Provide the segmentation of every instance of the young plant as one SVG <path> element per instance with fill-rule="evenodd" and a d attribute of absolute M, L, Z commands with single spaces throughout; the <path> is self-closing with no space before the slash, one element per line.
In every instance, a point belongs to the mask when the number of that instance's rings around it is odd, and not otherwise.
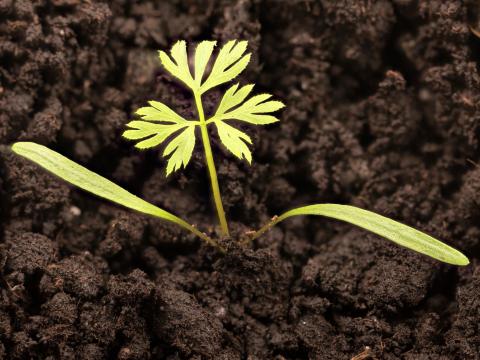
<path fill-rule="evenodd" d="M 266 125 L 280 121 L 272 113 L 284 107 L 280 101 L 272 100 L 269 94 L 250 95 L 253 89 L 253 84 L 244 85 L 234 84 L 226 90 L 213 116 L 207 118 L 203 108 L 202 95 L 209 90 L 232 80 L 246 68 L 251 55 L 246 53 L 247 41 L 231 40 L 221 47 L 215 60 L 211 60 L 216 41 L 203 41 L 196 46 L 193 62 L 193 73 L 190 68 L 186 42 L 178 41 L 172 48 L 169 55 L 161 50 L 158 54 L 165 70 L 191 90 L 197 111 L 197 119 L 186 119 L 161 102 L 151 100 L 148 106 L 138 109 L 136 113 L 140 118 L 127 123 L 128 129 L 122 134 L 125 139 L 136 141 L 137 149 L 146 149 L 164 145 L 162 156 L 167 158 L 166 175 L 170 174 L 188 165 L 196 144 L 196 130 L 199 128 L 219 223 L 224 237 L 229 237 L 229 228 L 222 202 L 209 136 L 208 127 L 215 127 L 221 143 L 236 157 L 251 164 L 252 156 L 248 145 L 252 144 L 251 138 L 229 122 L 234 120 L 254 125 Z M 256 239 L 278 223 L 293 216 L 306 215 L 319 215 L 347 222 L 370 231 L 405 247 L 444 262 L 456 265 L 467 265 L 470 261 L 462 253 L 424 233 L 388 218 L 353 206 L 334 204 L 314 204 L 293 209 L 275 217 L 260 229 L 249 233 L 246 242 Z M 169 221 L 182 227 L 224 252 L 225 248 L 219 242 L 182 219 L 138 197 L 103 177 L 89 170 L 42 145 L 30 142 L 17 142 L 11 147 L 14 152 L 34 162 L 73 185 L 125 207 Z"/>

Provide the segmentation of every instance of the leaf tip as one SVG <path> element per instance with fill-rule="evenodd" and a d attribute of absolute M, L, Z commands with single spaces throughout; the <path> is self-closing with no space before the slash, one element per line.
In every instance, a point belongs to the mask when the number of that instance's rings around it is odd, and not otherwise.
<path fill-rule="evenodd" d="M 465 254 L 459 253 L 457 260 L 456 260 L 454 265 L 461 266 L 466 266 L 470 264 L 469 258 L 464 255 Z"/>
<path fill-rule="evenodd" d="M 173 50 L 176 49 L 180 47 L 185 47 L 186 49 L 186 41 L 184 40 L 179 40 L 171 47 L 171 51 L 175 51 Z"/>
<path fill-rule="evenodd" d="M 20 150 L 22 142 L 21 144 L 21 142 L 17 142 L 12 145 L 11 146 L 12 151 L 18 154 L 19 149 Z"/>
<path fill-rule="evenodd" d="M 197 49 L 201 44 L 208 45 L 217 46 L 217 41 L 215 40 L 204 40 L 202 41 L 197 44 Z"/>
<path fill-rule="evenodd" d="M 142 145 L 141 143 L 143 142 L 140 142 L 136 144 L 135 143 L 134 147 L 139 150 L 142 151 L 143 151 L 147 148 L 143 146 Z"/>
<path fill-rule="evenodd" d="M 238 40 L 234 40 L 234 43 L 233 47 L 236 47 L 241 50 L 241 54 L 242 53 L 247 49 L 248 45 L 248 40 L 240 40 L 236 39 Z"/>
<path fill-rule="evenodd" d="M 34 150 L 31 148 L 42 146 L 33 142 L 24 141 L 26 142 L 21 141 L 20 142 L 16 142 L 11 145 L 11 150 L 15 153 L 19 155 L 24 156 L 24 154 L 30 150 Z"/>
<path fill-rule="evenodd" d="M 158 56 L 162 63 L 163 63 L 163 59 L 165 56 L 169 56 L 164 52 L 166 51 L 160 50 L 156 51 L 158 52 Z"/>

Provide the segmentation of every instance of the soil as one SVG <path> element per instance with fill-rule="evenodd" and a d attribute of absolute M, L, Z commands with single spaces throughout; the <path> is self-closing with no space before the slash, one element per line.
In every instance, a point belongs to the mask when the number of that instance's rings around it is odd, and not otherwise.
<path fill-rule="evenodd" d="M 477 2 L 456 0 L 232 1 L 194 0 L 160 1 L 0 0 L 0 345 L 0 359 L 412 359 L 480 359 L 480 75 L 480 9 Z M 161 71 L 155 50 L 169 48 L 178 38 L 193 42 L 205 39 L 248 39 L 254 59 L 240 82 L 255 81 L 258 91 L 268 91 L 288 104 L 278 125 L 248 130 L 255 141 L 253 166 L 237 161 L 214 140 L 214 149 L 224 203 L 233 232 L 227 255 L 222 255 L 193 236 L 160 221 L 124 210 L 76 189 L 12 154 L 7 146 L 18 139 L 43 143 L 154 203 L 186 218 L 214 236 L 218 232 L 201 151 L 197 152 L 185 172 L 166 178 L 159 150 L 139 152 L 119 136 L 135 109 L 156 98 L 185 113 L 192 112 L 190 95 Z M 296 218 L 281 224 L 247 249 L 234 245 L 240 234 L 265 223 L 270 217 L 296 205 L 319 202 L 348 203 L 382 213 L 432 234 L 468 254 L 472 265 L 462 268 L 445 265 L 399 247 L 350 225 L 319 218 Z M 220 93 L 213 90 L 207 100 L 213 109 Z"/>

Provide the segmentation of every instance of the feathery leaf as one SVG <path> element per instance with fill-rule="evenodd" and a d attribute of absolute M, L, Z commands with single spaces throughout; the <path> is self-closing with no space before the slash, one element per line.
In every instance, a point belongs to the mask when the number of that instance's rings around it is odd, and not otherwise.
<path fill-rule="evenodd" d="M 146 107 L 139 108 L 136 112 L 137 115 L 140 115 L 143 120 L 153 121 L 160 122 L 166 122 L 179 123 L 187 121 L 166 105 L 160 102 L 156 101 L 149 101 L 150 106 Z"/>
<path fill-rule="evenodd" d="M 198 89 L 201 85 L 201 84 L 205 71 L 207 65 L 211 57 L 214 48 L 216 44 L 216 41 L 203 41 L 197 45 L 195 52 L 195 60 L 194 73 L 195 83 Z"/>
<path fill-rule="evenodd" d="M 144 139 L 134 146 L 139 149 L 145 149 L 157 146 L 165 141 L 169 137 L 179 130 L 192 125 L 192 122 L 188 121 L 176 113 L 163 103 L 155 101 L 151 101 L 148 103 L 152 106 L 139 108 L 135 113 L 141 116 L 142 120 L 149 120 L 147 121 L 142 121 L 138 120 L 132 121 L 125 125 L 131 129 L 126 130 L 122 135 L 125 138 L 131 140 L 137 140 Z M 156 122 L 154 123 L 148 121 L 150 121 Z"/>
<path fill-rule="evenodd" d="M 158 124 L 142 121 L 131 121 L 125 125 L 132 129 L 126 130 L 122 135 L 125 138 L 131 140 L 137 140 L 142 139 L 144 140 L 139 142 L 134 146 L 139 149 L 145 149 L 157 146 L 165 141 L 166 139 L 177 131 L 188 126 L 188 122 L 179 124 Z"/>
<path fill-rule="evenodd" d="M 217 41 L 202 41 L 196 46 L 194 62 L 194 77 L 192 75 L 188 62 L 187 46 L 185 41 L 179 41 L 171 48 L 170 57 L 165 51 L 159 51 L 159 56 L 162 64 L 169 73 L 184 83 L 192 90 L 201 94 L 214 87 L 231 80 L 240 74 L 247 67 L 251 54 L 244 54 L 248 45 L 248 41 L 241 41 L 233 40 L 226 43 L 220 50 L 216 59 L 212 66 L 212 69 L 208 77 L 204 80 L 206 69 Z"/>
<path fill-rule="evenodd" d="M 249 136 L 241 131 L 227 124 L 224 120 L 238 120 L 257 125 L 264 125 L 279 121 L 275 116 L 265 114 L 284 108 L 284 104 L 279 101 L 270 100 L 266 101 L 272 96 L 269 94 L 262 94 L 254 96 L 245 102 L 245 100 L 252 90 L 254 85 L 250 84 L 239 87 L 238 83 L 229 88 L 225 93 L 220 103 L 214 116 L 207 121 L 207 124 L 211 123 L 215 123 L 217 128 L 219 137 L 221 141 L 230 152 L 240 159 L 244 158 L 251 164 L 251 153 L 246 143 L 251 144 L 251 140 Z"/>
<path fill-rule="evenodd" d="M 251 53 L 244 54 L 247 48 L 248 42 L 243 41 L 232 40 L 228 42 L 221 48 L 212 68 L 211 73 L 199 89 L 200 93 L 204 93 L 206 91 L 223 83 L 230 81 L 240 74 L 246 67 L 250 61 Z"/>
<path fill-rule="evenodd" d="M 239 84 L 237 83 L 229 88 L 225 93 L 217 109 L 216 114 L 220 115 L 225 113 L 230 110 L 242 103 L 250 93 L 255 85 L 253 84 L 243 85 L 239 90 Z"/>
<path fill-rule="evenodd" d="M 195 144 L 195 126 L 189 126 L 184 130 L 168 144 L 163 153 L 163 157 L 169 157 L 166 172 L 167 176 L 173 172 L 180 169 L 182 166 L 186 167 L 190 159 L 191 159 Z"/>
<path fill-rule="evenodd" d="M 243 101 L 251 90 L 251 85 L 247 85 L 236 91 L 238 85 L 234 85 L 227 91 L 222 99 L 221 104 L 214 115 L 213 119 L 229 120 L 230 119 L 238 120 L 250 123 L 256 125 L 265 125 L 280 121 L 275 117 L 267 114 L 279 110 L 285 106 L 282 102 L 274 100 L 268 100 L 273 95 L 267 94 L 260 94 L 252 97 L 236 108 L 233 108 Z"/>
<path fill-rule="evenodd" d="M 194 89 L 195 87 L 195 83 L 190 70 L 188 63 L 188 57 L 187 53 L 186 42 L 182 40 L 183 41 L 177 41 L 173 46 L 170 52 L 171 58 L 167 53 L 163 51 L 159 51 L 159 56 L 162 64 L 167 71 L 173 76 L 177 78 L 188 86 L 189 88 Z"/>
<path fill-rule="evenodd" d="M 222 121 L 216 121 L 215 124 L 217 128 L 218 134 L 220 139 L 223 144 L 230 152 L 241 160 L 246 159 L 250 165 L 253 157 L 246 143 L 253 144 L 249 136 L 243 132 L 233 127 Z"/>

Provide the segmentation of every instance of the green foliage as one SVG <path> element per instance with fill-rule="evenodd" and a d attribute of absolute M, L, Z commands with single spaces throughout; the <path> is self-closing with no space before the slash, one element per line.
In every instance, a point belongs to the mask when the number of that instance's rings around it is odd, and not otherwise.
<path fill-rule="evenodd" d="M 245 101 L 254 87 L 253 83 L 240 87 L 238 83 L 229 88 L 225 93 L 213 117 L 207 121 L 207 124 L 215 123 L 219 137 L 224 146 L 234 155 L 240 159 L 245 159 L 251 164 L 252 156 L 250 150 L 247 145 L 253 143 L 248 135 L 226 123 L 226 120 L 237 120 L 249 123 L 255 125 L 264 125 L 274 123 L 280 120 L 272 115 L 265 115 L 268 113 L 274 112 L 284 107 L 283 102 L 271 100 L 267 101 L 271 96 L 270 94 L 262 94 L 251 97 L 249 100 Z"/>
<path fill-rule="evenodd" d="M 251 151 L 245 143 L 252 144 L 251 138 L 243 132 L 233 127 L 222 121 L 219 121 L 215 123 L 219 137 L 224 146 L 234 155 L 240 159 L 246 159 L 250 165 L 251 164 L 252 158 Z"/>
<path fill-rule="evenodd" d="M 36 163 L 66 181 L 98 196 L 123 205 L 135 210 L 159 217 L 169 221 L 175 222 L 177 217 L 144 201 L 112 182 L 89 170 L 58 153 L 42 145 L 31 142 L 17 142 L 12 146 L 12 150 L 16 153 Z"/>
<path fill-rule="evenodd" d="M 209 75 L 205 80 L 205 75 L 206 69 L 216 45 L 216 41 L 203 41 L 197 45 L 195 52 L 194 63 L 194 75 L 193 77 L 188 64 L 187 46 L 185 41 L 178 41 L 172 48 L 170 52 L 170 57 L 165 51 L 159 51 L 159 56 L 162 64 L 169 73 L 181 81 L 194 92 L 201 94 L 212 88 L 229 81 L 233 79 L 241 73 L 247 66 L 252 54 L 245 54 L 248 43 L 247 41 L 241 41 L 233 40 L 226 43 L 220 51 L 213 65 Z"/>
<path fill-rule="evenodd" d="M 215 61 L 210 74 L 200 88 L 200 93 L 202 93 L 221 84 L 232 80 L 240 74 L 247 66 L 250 60 L 251 54 L 244 54 L 246 50 L 248 43 L 247 41 L 238 41 L 234 40 L 226 43 L 220 51 L 216 60 Z"/>
<path fill-rule="evenodd" d="M 131 140 L 142 140 L 134 146 L 139 149 L 145 149 L 155 147 L 163 143 L 174 134 L 176 135 L 167 146 L 163 154 L 164 157 L 169 157 L 167 167 L 167 175 L 176 170 L 180 169 L 183 164 L 184 168 L 188 163 L 192 155 L 195 143 L 195 126 L 196 122 L 187 120 L 176 113 L 167 106 L 157 101 L 149 101 L 150 106 L 137 109 L 136 114 L 141 116 L 143 121 L 138 120 L 130 122 L 126 125 L 130 128 L 121 135 L 125 138 Z"/>
<path fill-rule="evenodd" d="M 130 140 L 143 140 L 134 145 L 140 149 L 154 148 L 170 139 L 172 140 L 163 153 L 164 157 L 169 157 L 166 169 L 167 176 L 183 167 L 186 167 L 192 155 L 195 144 L 195 127 L 204 125 L 215 124 L 220 141 L 234 156 L 251 164 L 252 155 L 248 145 L 252 144 L 251 138 L 245 133 L 226 123 L 226 120 L 237 120 L 256 125 L 265 125 L 280 121 L 275 117 L 269 114 L 283 108 L 284 104 L 279 101 L 269 100 L 272 96 L 268 94 L 257 95 L 245 100 L 254 88 L 253 84 L 246 85 L 239 88 L 239 84 L 235 84 L 226 91 L 214 116 L 207 120 L 200 118 L 196 121 L 188 121 L 165 105 L 156 101 L 149 101 L 150 106 L 140 108 L 136 113 L 144 121 L 131 121 L 126 125 L 130 128 L 123 133 L 123 137 Z M 217 41 L 202 41 L 196 46 L 194 58 L 194 68 L 193 75 L 189 66 L 186 41 L 179 41 L 173 45 L 169 55 L 163 51 L 159 51 L 159 56 L 164 69 L 188 87 L 193 93 L 195 99 L 200 98 L 205 91 L 232 80 L 245 69 L 250 59 L 251 54 L 245 54 L 247 46 L 247 41 L 239 41 L 233 40 L 226 43 L 220 50 L 217 57 L 211 66 L 211 72 L 206 75 L 208 65 L 210 61 Z"/>
<path fill-rule="evenodd" d="M 237 90 L 239 85 L 240 84 L 235 84 L 226 91 L 214 116 L 210 121 L 216 122 L 216 121 L 233 119 L 242 121 L 256 125 L 265 125 L 277 122 L 280 120 L 272 115 L 266 115 L 264 114 L 274 112 L 286 106 L 282 102 L 273 100 L 266 101 L 272 96 L 269 94 L 262 94 L 251 97 L 248 101 L 243 102 L 251 91 L 254 85 L 246 85 Z"/>
<path fill-rule="evenodd" d="M 167 175 L 181 168 L 183 163 L 184 168 L 188 163 L 192 155 L 194 149 L 195 143 L 195 126 L 189 126 L 168 144 L 163 153 L 163 156 L 170 156 L 167 167 Z"/>
<path fill-rule="evenodd" d="M 228 227 L 222 203 L 207 127 L 214 124 L 221 142 L 234 156 L 251 163 L 252 155 L 248 146 L 252 144 L 252 140 L 247 134 L 231 125 L 230 121 L 239 121 L 254 125 L 265 125 L 274 123 L 280 120 L 271 114 L 285 106 L 280 101 L 272 100 L 269 94 L 254 95 L 247 99 L 253 89 L 253 84 L 241 86 L 237 83 L 226 90 L 213 116 L 206 120 L 200 96 L 206 91 L 232 80 L 245 69 L 250 59 L 250 54 L 246 54 L 247 42 L 233 40 L 226 43 L 219 51 L 216 60 L 211 59 L 216 45 L 216 41 L 202 41 L 195 48 L 193 76 L 189 65 L 186 41 L 178 41 L 172 48 L 169 55 L 163 51 L 159 51 L 159 57 L 164 68 L 174 77 L 183 83 L 192 91 L 198 115 L 198 120 L 187 120 L 166 105 L 156 101 L 150 101 L 148 106 L 138 109 L 136 113 L 140 118 L 129 122 L 122 137 L 136 142 L 135 147 L 139 149 L 148 149 L 161 145 L 165 146 L 162 155 L 168 159 L 166 169 L 167 176 L 183 167 L 186 167 L 192 156 L 196 141 L 196 128 L 200 128 L 215 204 L 223 234 L 229 236 Z M 344 221 L 363 228 L 410 249 L 447 263 L 458 265 L 466 265 L 470 262 L 462 253 L 424 233 L 388 218 L 353 206 L 333 204 L 316 204 L 290 210 L 270 222 L 250 236 L 250 241 L 258 237 L 280 222 L 293 216 L 308 215 L 324 216 Z M 222 251 L 226 250 L 219 243 L 178 217 L 139 198 L 114 183 L 53 151 L 41 145 L 29 142 L 17 142 L 11 147 L 14 152 L 32 161 L 68 182 L 96 195 L 131 209 L 172 222 L 188 230 Z"/>
<path fill-rule="evenodd" d="M 359 208 L 347 205 L 331 204 L 316 204 L 293 209 L 275 218 L 268 224 L 252 236 L 256 238 L 273 226 L 284 220 L 293 216 L 310 215 L 315 215 L 328 217 L 347 222 L 372 232 L 394 242 L 399 245 L 429 256 L 435 259 L 448 263 L 461 266 L 470 264 L 468 258 L 460 252 L 453 248 L 424 233 L 413 228 L 378 214 Z"/>
<path fill-rule="evenodd" d="M 19 155 L 34 162 L 67 182 L 95 195 L 134 210 L 163 219 L 176 224 L 188 230 L 213 245 L 218 246 L 217 242 L 202 233 L 180 218 L 132 194 L 118 185 L 103 177 L 70 160 L 62 155 L 42 145 L 31 142 L 18 142 L 12 145 L 12 150 Z"/>

